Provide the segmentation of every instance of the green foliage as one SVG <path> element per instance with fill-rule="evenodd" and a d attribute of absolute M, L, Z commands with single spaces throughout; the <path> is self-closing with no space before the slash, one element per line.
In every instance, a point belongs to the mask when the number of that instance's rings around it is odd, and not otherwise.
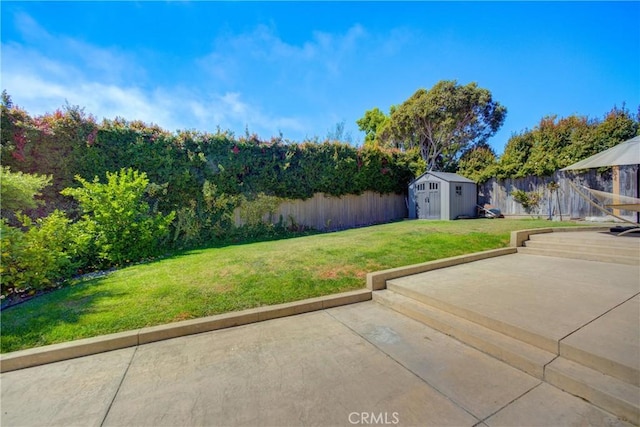
<path fill-rule="evenodd" d="M 169 234 L 169 227 L 175 215 L 174 211 L 167 215 L 152 211 L 144 197 L 149 183 L 146 174 L 130 169 L 120 169 L 119 173 L 106 173 L 107 183 L 100 183 L 97 176 L 91 183 L 78 176 L 81 187 L 63 189 L 63 194 L 75 198 L 79 203 L 83 213 L 80 223 L 86 232 L 94 235 L 95 252 L 99 263 L 104 266 L 120 265 L 125 264 L 158 254 L 162 244 Z"/>
<path fill-rule="evenodd" d="M 502 125 L 506 116 L 506 108 L 493 100 L 490 91 L 478 87 L 476 83 L 471 83 L 465 86 L 458 85 L 456 81 L 440 81 L 429 90 L 419 89 L 392 113 L 389 122 L 380 136 L 386 143 L 399 144 L 406 148 L 419 147 L 429 170 L 449 168 L 456 161 L 460 151 L 473 144 L 485 142 L 488 138 L 495 134 Z"/>
<path fill-rule="evenodd" d="M 2 217 L 6 218 L 10 215 L 14 215 L 19 211 L 36 208 L 41 201 L 36 198 L 42 194 L 42 189 L 49 185 L 52 181 L 52 177 L 32 174 L 27 174 L 20 172 L 11 172 L 10 167 L 0 166 L 0 197 L 2 204 Z"/>
<path fill-rule="evenodd" d="M 639 119 L 635 117 L 623 106 L 623 108 L 614 107 L 602 120 L 573 115 L 565 118 L 559 118 L 552 116 L 543 118 L 533 130 L 527 130 L 510 138 L 501 157 L 498 162 L 495 175 L 499 178 L 518 178 L 531 175 L 538 176 L 548 176 L 560 169 L 616 145 L 637 135 L 640 127 Z"/>
<path fill-rule="evenodd" d="M 510 192 L 516 202 L 520 203 L 527 212 L 529 212 L 534 209 L 538 207 L 541 199 L 541 194 L 537 192 L 526 192 L 522 190 L 517 189 Z"/>
<path fill-rule="evenodd" d="M 462 155 L 458 164 L 458 173 L 478 183 L 484 182 L 494 174 L 497 164 L 496 156 L 492 148 L 486 143 L 478 144 L 466 150 Z"/>
<path fill-rule="evenodd" d="M 376 107 L 366 111 L 364 116 L 358 120 L 356 122 L 360 130 L 365 132 L 365 137 L 364 146 L 376 146 L 377 138 L 379 131 L 388 123 L 389 117 L 384 114 L 379 108 Z"/>
<path fill-rule="evenodd" d="M 0 268 L 0 273 L 2 277 L 2 295 L 7 296 L 12 294 L 36 291 L 55 287 L 71 277 L 82 264 L 83 252 L 88 243 L 90 236 L 83 233 L 60 211 L 55 211 L 47 217 L 38 219 L 34 223 L 27 216 L 22 216 L 23 226 L 28 229 L 25 233 L 18 228 L 9 226 L 6 221 L 2 219 L 2 258 Z"/>
<path fill-rule="evenodd" d="M 498 162 L 496 177 L 500 179 L 524 177 L 523 165 L 525 164 L 530 154 L 534 142 L 533 133 L 526 131 L 520 134 L 514 134 L 509 140 L 501 157 Z"/>
<path fill-rule="evenodd" d="M 284 200 L 278 197 L 265 195 L 264 193 L 260 193 L 250 199 L 243 197 L 242 198 L 240 206 L 240 217 L 244 224 L 251 226 L 255 226 L 261 224 L 273 224 L 274 221 L 273 216 L 280 205 Z"/>
<path fill-rule="evenodd" d="M 216 239 L 220 239 L 233 227 L 233 213 L 235 208 L 240 202 L 240 197 L 226 194 L 219 192 L 217 186 L 205 180 L 202 190 L 202 201 L 191 200 L 188 205 L 178 209 L 174 223 L 173 241 L 177 244 L 187 246 L 201 244 Z"/>
<path fill-rule="evenodd" d="M 236 139 L 230 132 L 205 133 L 194 131 L 167 132 L 156 126 L 118 118 L 97 124 L 94 118 L 78 107 L 66 107 L 51 114 L 34 117 L 14 106 L 8 95 L 2 107 L 2 151 L 3 165 L 10 166 L 12 171 L 52 175 L 52 185 L 41 192 L 46 204 L 39 207 L 33 216 L 43 216 L 56 209 L 64 210 L 72 220 L 79 220 L 85 209 L 79 206 L 79 199 L 61 196 L 61 190 L 76 186 L 75 175 L 90 184 L 96 175 L 101 177 L 123 168 L 131 168 L 146 174 L 148 180 L 162 185 L 149 185 L 144 198 L 154 212 L 176 212 L 169 239 L 171 246 L 181 248 L 222 239 L 233 229 L 233 211 L 243 195 L 248 198 L 260 193 L 279 198 L 306 199 L 319 192 L 337 196 L 373 191 L 403 193 L 407 184 L 425 168 L 415 151 L 387 150 L 375 147 L 358 148 L 340 142 L 304 143 L 297 144 L 283 141 L 281 137 L 262 142 L 255 134 Z M 86 233 L 98 233 L 95 222 L 82 220 Z M 339 123 L 333 135 L 345 139 L 344 123 Z M 113 262 L 96 254 L 91 263 L 97 265 Z M 106 251 L 95 246 L 94 254 Z"/>
<path fill-rule="evenodd" d="M 0 107 L 2 115 L 2 165 L 9 166 L 15 171 L 43 175 L 51 175 L 53 179 L 50 186 L 43 191 L 43 197 L 48 203 L 41 208 L 40 217 L 56 209 L 71 211 L 73 207 L 68 200 L 60 195 L 61 190 L 73 184 L 74 176 L 81 169 L 87 150 L 95 140 L 97 126 L 93 117 L 85 114 L 80 107 L 68 105 L 54 113 L 31 117 L 24 111 L 12 105 L 8 107 L 4 105 Z"/>

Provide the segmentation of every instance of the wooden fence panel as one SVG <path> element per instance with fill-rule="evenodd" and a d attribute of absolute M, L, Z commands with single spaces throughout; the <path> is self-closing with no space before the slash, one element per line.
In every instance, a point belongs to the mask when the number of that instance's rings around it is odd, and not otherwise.
<path fill-rule="evenodd" d="M 388 222 L 405 218 L 407 214 L 405 199 L 404 195 L 390 194 L 383 194 L 372 192 L 366 192 L 361 195 L 347 195 L 340 197 L 329 196 L 322 193 L 316 193 L 312 198 L 304 200 L 288 200 L 281 204 L 275 213 L 271 218 L 271 222 L 278 223 L 281 219 L 286 225 L 291 225 L 292 221 L 296 224 L 314 228 L 318 230 L 335 230 Z M 236 227 L 243 223 L 240 217 L 240 210 L 236 209 L 234 213 Z M 269 218 L 265 216 L 264 221 L 268 222 Z"/>
<path fill-rule="evenodd" d="M 539 177 L 531 176 L 523 178 L 499 180 L 493 178 L 482 184 L 478 184 L 478 204 L 490 204 L 501 210 L 504 215 L 525 215 L 547 217 L 552 216 L 557 218 L 561 212 L 563 218 L 582 219 L 590 217 L 605 217 L 603 213 L 591 205 L 572 189 L 569 183 L 569 179 L 579 187 L 583 185 L 591 189 L 614 193 L 614 171 L 608 170 L 603 173 L 596 170 L 590 170 L 579 174 L 572 172 L 557 172 L 551 177 Z M 638 166 L 619 166 L 617 180 L 619 184 L 619 194 L 637 198 L 638 184 Z M 539 192 L 541 198 L 537 208 L 526 211 L 520 203 L 516 202 L 511 194 L 514 189 L 530 192 Z M 559 183 L 558 194 L 552 194 L 547 186 L 552 181 Z M 635 212 L 621 211 L 619 215 L 630 220 L 635 220 Z"/>

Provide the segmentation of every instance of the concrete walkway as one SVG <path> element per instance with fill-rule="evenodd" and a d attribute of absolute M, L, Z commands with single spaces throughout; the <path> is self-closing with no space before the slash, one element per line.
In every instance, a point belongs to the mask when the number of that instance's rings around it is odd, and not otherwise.
<path fill-rule="evenodd" d="M 550 384 L 544 375 L 528 374 L 486 351 L 481 351 L 375 301 L 371 301 L 146 344 L 1 374 L 0 425 L 7 426 L 349 426 L 353 425 L 458 426 L 626 426 L 630 423 Z M 417 304 L 435 304 L 459 315 L 499 330 L 501 334 L 523 334 L 526 343 L 552 355 L 543 369 L 567 358 L 566 364 L 594 354 L 615 368 L 613 373 L 633 384 L 637 364 L 640 267 L 520 254 L 512 254 L 389 281 L 389 289 L 375 294 L 404 290 L 418 296 Z"/>
<path fill-rule="evenodd" d="M 491 357 L 374 302 L 368 302 L 154 343 L 2 374 L 2 426 L 193 426 L 197 425 L 292 426 L 312 425 L 342 426 L 370 424 L 457 426 L 473 426 L 483 422 L 488 426 L 538 425 L 627 425 L 614 416 Z"/>

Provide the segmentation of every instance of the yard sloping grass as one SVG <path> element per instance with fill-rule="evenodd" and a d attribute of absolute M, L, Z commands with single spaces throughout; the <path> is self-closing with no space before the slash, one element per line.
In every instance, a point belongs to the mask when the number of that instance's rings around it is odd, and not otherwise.
<path fill-rule="evenodd" d="M 542 220 L 500 220 L 479 219 L 454 221 L 408 221 L 290 239 L 190 251 L 157 261 L 125 268 L 102 277 L 84 281 L 1 311 L 1 353 L 94 336 L 261 306 L 281 303 L 363 288 L 367 272 L 508 246 L 511 231 L 529 228 L 572 225 Z"/>

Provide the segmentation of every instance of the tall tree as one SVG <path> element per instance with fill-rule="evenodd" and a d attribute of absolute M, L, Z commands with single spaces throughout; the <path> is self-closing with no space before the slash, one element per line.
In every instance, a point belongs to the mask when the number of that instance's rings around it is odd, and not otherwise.
<path fill-rule="evenodd" d="M 419 89 L 393 112 L 380 137 L 387 141 L 402 145 L 406 148 L 419 147 L 423 158 L 427 164 L 427 170 L 438 168 L 447 169 L 454 163 L 462 150 L 471 145 L 484 142 L 496 133 L 503 123 L 506 116 L 506 108 L 493 99 L 489 90 L 478 87 L 475 82 L 463 86 L 454 81 L 440 81 L 429 90 Z"/>
<path fill-rule="evenodd" d="M 457 173 L 479 183 L 487 180 L 493 173 L 497 164 L 497 158 L 494 151 L 489 144 L 485 142 L 481 142 L 466 149 L 462 154 L 458 163 Z"/>
<path fill-rule="evenodd" d="M 365 132 L 365 137 L 364 144 L 368 146 L 375 146 L 376 137 L 382 128 L 389 119 L 387 115 L 375 106 L 373 109 L 366 111 L 363 117 L 356 121 L 356 123 L 361 131 Z"/>

